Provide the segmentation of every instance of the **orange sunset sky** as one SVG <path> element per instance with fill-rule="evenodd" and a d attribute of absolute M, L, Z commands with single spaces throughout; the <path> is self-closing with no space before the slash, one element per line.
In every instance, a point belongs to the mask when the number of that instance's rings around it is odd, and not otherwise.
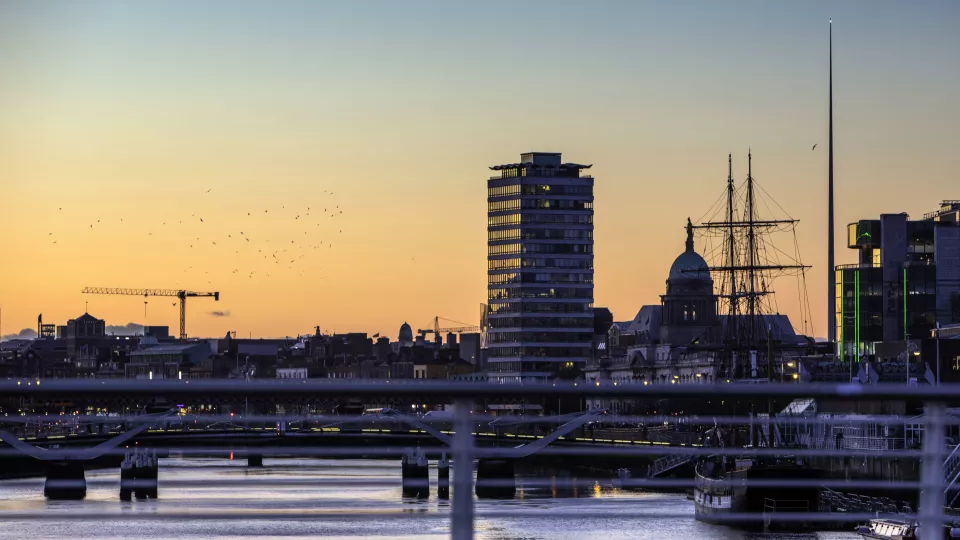
<path fill-rule="evenodd" d="M 902 210 L 918 217 L 947 198 L 960 198 L 960 31 L 960 3 L 952 2 L 526 2 L 63 2 L 0 3 L 0 232 L 0 301 L 3 335 L 34 327 L 39 313 L 57 325 L 88 311 L 112 324 L 178 325 L 176 299 L 144 298 L 81 295 L 83 286 L 166 288 L 220 291 L 223 299 L 189 301 L 188 330 L 192 336 L 283 336 L 322 330 L 379 332 L 394 338 L 402 321 L 424 327 L 435 315 L 475 324 L 486 295 L 486 182 L 491 164 L 516 162 L 523 151 L 563 152 L 565 160 L 595 165 L 595 305 L 610 307 L 617 320 L 631 319 L 642 304 L 658 303 L 670 263 L 683 249 L 685 221 L 707 211 L 724 189 L 727 152 L 734 153 L 734 177 L 745 177 L 747 148 L 752 147 L 755 179 L 799 222 L 797 239 L 808 273 L 814 335 L 826 335 L 827 19 L 834 18 L 837 263 L 852 262 L 842 226 L 854 220 Z M 777 286 L 780 307 L 800 326 L 794 279 Z"/>

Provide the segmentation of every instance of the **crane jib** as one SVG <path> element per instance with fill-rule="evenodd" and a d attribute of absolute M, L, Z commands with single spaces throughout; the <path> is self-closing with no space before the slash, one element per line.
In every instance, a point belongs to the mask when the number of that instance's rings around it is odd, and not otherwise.
<path fill-rule="evenodd" d="M 158 289 L 111 288 L 101 287 L 85 287 L 82 291 L 83 294 L 99 294 L 116 295 L 173 297 L 177 297 L 180 301 L 180 340 L 187 340 L 186 327 L 186 309 L 185 302 L 187 297 L 213 297 L 215 301 L 219 301 L 219 292 L 198 292 L 186 290 Z"/>

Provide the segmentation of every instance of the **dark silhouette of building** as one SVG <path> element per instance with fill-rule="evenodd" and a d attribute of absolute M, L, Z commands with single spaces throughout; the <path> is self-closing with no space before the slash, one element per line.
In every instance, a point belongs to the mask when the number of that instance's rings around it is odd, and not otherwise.
<path fill-rule="evenodd" d="M 113 344 L 105 332 L 105 321 L 94 317 L 87 312 L 75 319 L 68 320 L 66 331 L 67 351 L 79 370 L 96 371 L 100 363 L 110 361 Z"/>
<path fill-rule="evenodd" d="M 717 339 L 720 326 L 717 314 L 717 297 L 714 293 L 712 280 L 708 263 L 694 250 L 693 229 L 692 225 L 688 219 L 687 229 L 686 250 L 676 258 L 671 267 L 666 282 L 666 292 L 661 298 L 660 342 L 679 345 L 712 343 Z"/>
<path fill-rule="evenodd" d="M 873 343 L 899 341 L 928 337 L 938 321 L 943 325 L 960 322 L 960 201 L 944 201 L 938 211 L 928 213 L 920 220 L 910 220 L 907 214 L 882 214 L 878 220 L 862 220 L 848 225 L 848 248 L 858 250 L 858 263 L 836 267 L 838 357 L 843 361 L 856 359 L 875 353 Z"/>

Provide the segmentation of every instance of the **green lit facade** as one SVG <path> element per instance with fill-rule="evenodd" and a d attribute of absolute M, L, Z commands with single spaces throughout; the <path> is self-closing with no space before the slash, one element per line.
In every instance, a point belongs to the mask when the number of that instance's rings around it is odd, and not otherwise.
<path fill-rule="evenodd" d="M 874 354 L 874 343 L 929 337 L 938 320 L 942 325 L 960 321 L 960 201 L 945 201 L 940 211 L 926 215 L 923 220 L 911 221 L 906 214 L 884 214 L 877 220 L 862 220 L 848 225 L 848 248 L 859 251 L 857 264 L 840 265 L 835 268 L 837 303 L 837 324 L 838 356 L 844 361 Z"/>

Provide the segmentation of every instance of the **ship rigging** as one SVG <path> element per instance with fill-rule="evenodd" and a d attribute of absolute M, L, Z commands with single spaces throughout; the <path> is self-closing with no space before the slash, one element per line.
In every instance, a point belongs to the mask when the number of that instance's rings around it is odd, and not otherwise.
<path fill-rule="evenodd" d="M 756 181 L 752 173 L 752 152 L 748 152 L 747 178 L 738 186 L 733 178 L 732 155 L 728 155 L 728 173 L 726 190 L 696 224 L 687 223 L 703 241 L 704 257 L 710 264 L 711 271 L 719 282 L 720 311 L 722 315 L 720 372 L 732 378 L 755 378 L 762 374 L 769 378 L 772 374 L 771 364 L 781 346 L 797 347 L 796 343 L 781 343 L 780 329 L 769 316 L 780 313 L 772 287 L 775 279 L 785 276 L 797 276 L 798 306 L 802 323 L 798 333 L 808 337 L 811 333 L 809 300 L 805 285 L 806 271 L 811 267 L 802 263 L 796 238 L 796 226 L 800 220 L 792 218 Z M 793 254 L 774 245 L 773 236 L 780 233 L 792 235 Z M 758 364 L 769 366 L 758 374 Z"/>

